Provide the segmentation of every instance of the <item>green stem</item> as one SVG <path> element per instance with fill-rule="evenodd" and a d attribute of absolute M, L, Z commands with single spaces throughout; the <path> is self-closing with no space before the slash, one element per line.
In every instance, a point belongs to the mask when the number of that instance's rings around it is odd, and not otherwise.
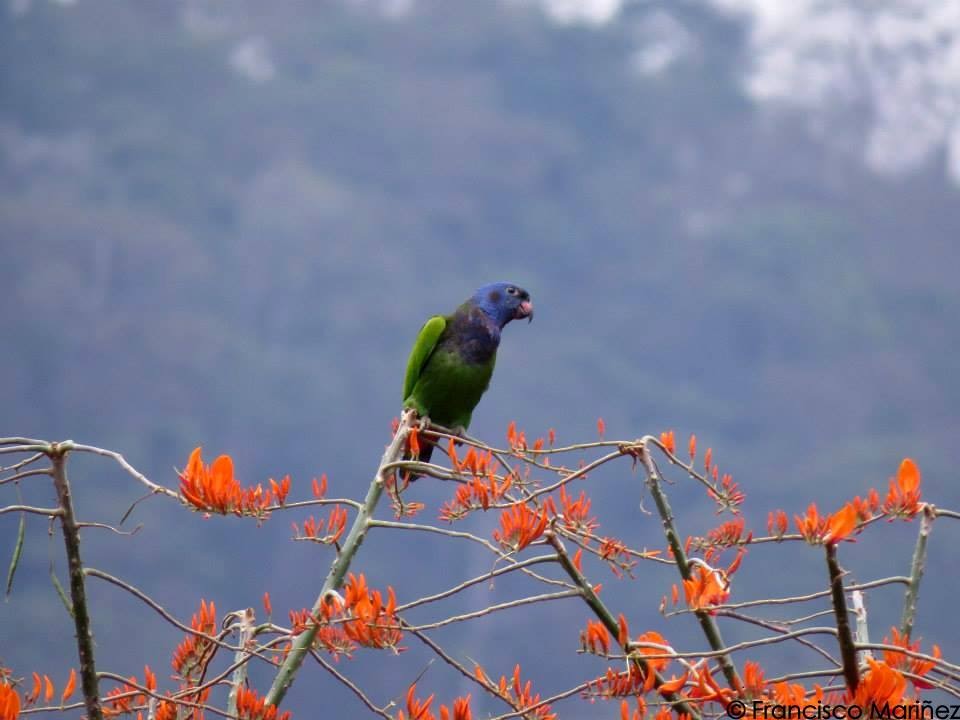
<path fill-rule="evenodd" d="M 850 695 L 854 694 L 859 684 L 859 673 L 856 650 L 850 625 L 843 581 L 844 572 L 838 563 L 835 543 L 826 543 L 825 548 L 830 580 L 832 604 L 837 625 L 839 644 L 844 677 Z"/>
<path fill-rule="evenodd" d="M 676 528 L 670 505 L 660 483 L 660 475 L 653 461 L 648 444 L 644 440 L 640 455 L 647 477 L 647 486 L 653 498 L 662 521 L 665 535 L 682 580 L 691 580 L 690 564 Z M 719 665 L 730 687 L 737 692 L 743 687 L 736 669 L 725 649 L 725 645 L 718 626 L 713 617 L 707 610 L 697 608 L 694 612 L 710 646 L 714 651 L 724 653 L 718 656 Z"/>
<path fill-rule="evenodd" d="M 79 659 L 81 683 L 88 718 L 92 720 L 102 720 L 103 716 L 99 695 L 98 680 L 94 657 L 94 645 L 89 612 L 86 599 L 83 567 L 80 555 L 80 536 L 73 505 L 71 490 L 66 471 L 67 456 L 72 447 L 71 441 L 51 444 L 47 450 L 52 466 L 51 470 L 61 512 L 60 518 L 68 564 L 72 608 Z"/>
<path fill-rule="evenodd" d="M 392 441 L 385 451 L 368 491 L 341 549 L 330 569 L 312 609 L 312 616 L 320 613 L 330 594 L 341 587 L 353 559 L 365 538 L 372 516 L 383 493 L 385 484 L 384 467 L 401 459 L 404 453 L 408 434 L 415 416 L 409 410 L 404 415 Z M 292 684 L 296 674 L 310 650 L 320 627 L 312 622 L 307 629 L 297 636 L 290 651 L 279 669 L 265 700 L 266 704 L 279 705 Z"/>
<path fill-rule="evenodd" d="M 924 504 L 916 543 L 912 560 L 910 579 L 905 596 L 900 630 L 901 635 L 908 639 L 911 635 L 916 611 L 920 584 L 925 569 L 926 551 L 929 534 L 932 528 L 932 524 L 936 516 L 934 508 L 928 504 Z"/>

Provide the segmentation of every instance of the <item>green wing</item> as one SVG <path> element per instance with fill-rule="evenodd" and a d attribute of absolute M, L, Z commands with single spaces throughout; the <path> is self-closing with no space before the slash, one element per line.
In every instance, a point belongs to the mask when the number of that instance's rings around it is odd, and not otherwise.
<path fill-rule="evenodd" d="M 404 381 L 403 400 L 406 401 L 410 396 L 428 359 L 433 352 L 439 338 L 446 326 L 446 319 L 442 316 L 433 316 L 422 327 L 415 342 L 409 358 Z"/>

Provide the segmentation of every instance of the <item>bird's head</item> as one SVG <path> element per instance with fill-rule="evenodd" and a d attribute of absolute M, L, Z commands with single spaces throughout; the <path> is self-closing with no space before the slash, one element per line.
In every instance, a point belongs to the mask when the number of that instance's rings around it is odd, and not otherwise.
<path fill-rule="evenodd" d="M 515 284 L 503 282 L 498 282 L 481 287 L 476 291 L 471 300 L 502 328 L 512 320 L 526 318 L 531 322 L 534 314 L 533 306 L 529 293 Z"/>

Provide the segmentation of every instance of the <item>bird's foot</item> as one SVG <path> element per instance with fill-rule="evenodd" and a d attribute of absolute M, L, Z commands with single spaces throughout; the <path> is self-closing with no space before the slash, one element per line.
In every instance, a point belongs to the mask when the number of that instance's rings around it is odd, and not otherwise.
<path fill-rule="evenodd" d="M 428 429 L 431 425 L 431 421 L 429 416 L 424 415 L 419 418 L 418 425 L 418 430 L 422 432 L 423 431 Z"/>

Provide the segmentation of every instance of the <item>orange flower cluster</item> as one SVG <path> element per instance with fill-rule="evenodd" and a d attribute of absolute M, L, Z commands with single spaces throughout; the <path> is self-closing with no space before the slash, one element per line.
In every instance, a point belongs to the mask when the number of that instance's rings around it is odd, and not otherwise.
<path fill-rule="evenodd" d="M 664 448 L 672 455 L 674 455 L 676 450 L 676 444 L 674 430 L 668 430 L 660 433 L 659 439 Z"/>
<path fill-rule="evenodd" d="M 532 542 L 541 537 L 548 524 L 548 516 L 546 507 L 541 508 L 539 514 L 525 503 L 519 503 L 502 511 L 500 519 L 500 530 L 494 530 L 493 537 L 506 551 L 518 552 L 526 547 Z"/>
<path fill-rule="evenodd" d="M 619 697 L 642 696 L 653 688 L 655 677 L 653 673 L 644 673 L 637 664 L 631 664 L 629 670 L 618 672 L 609 667 L 604 675 L 590 682 L 584 692 L 584 697 L 596 697 L 608 699 Z"/>
<path fill-rule="evenodd" d="M 631 572 L 637 561 L 631 558 L 625 543 L 615 538 L 609 537 L 605 537 L 601 539 L 598 551 L 601 558 L 605 560 L 613 573 L 617 578 L 621 578 L 626 574 L 632 576 Z M 647 554 L 651 556 L 659 554 L 659 551 L 649 551 Z"/>
<path fill-rule="evenodd" d="M 33 672 L 32 677 L 33 682 L 31 692 L 23 697 L 22 707 L 28 708 L 42 701 L 47 704 L 51 703 L 56 695 L 55 685 L 49 676 Z M 13 688 L 6 684 L 9 674 L 0 666 L 0 720 L 6 720 L 3 711 L 5 696 L 10 704 L 15 700 L 18 714 L 21 705 L 19 696 Z M 60 704 L 63 705 L 75 692 L 77 676 L 75 669 L 71 669 L 60 698 Z M 9 691 L 3 689 L 9 687 Z M 16 717 L 15 713 L 12 717 Z"/>
<path fill-rule="evenodd" d="M 588 620 L 586 629 L 580 633 L 580 647 L 582 651 L 598 655 L 609 655 L 610 650 L 611 638 L 609 632 L 601 621 Z"/>
<path fill-rule="evenodd" d="M 140 691 L 138 686 L 145 687 L 153 693 L 157 687 L 155 674 L 150 670 L 149 666 L 144 666 L 144 673 L 145 681 L 141 685 L 135 675 L 128 678 L 128 682 L 108 692 L 104 697 L 103 715 L 109 717 L 129 713 L 135 709 L 144 707 L 148 703 L 147 696 Z"/>
<path fill-rule="evenodd" d="M 5 682 L 0 682 L 0 720 L 17 720 L 20 713 L 21 703 L 19 696 L 15 689 L 10 685 Z"/>
<path fill-rule="evenodd" d="M 767 685 L 764 671 L 758 662 L 750 661 L 744 662 L 743 687 L 746 698 L 750 699 L 763 697 L 767 690 Z"/>
<path fill-rule="evenodd" d="M 563 513 L 558 513 L 557 509 L 552 497 L 548 498 L 546 502 L 547 509 L 554 517 L 561 518 L 566 528 L 574 532 L 591 534 L 600 525 L 596 518 L 590 516 L 591 501 L 583 489 L 575 502 L 567 493 L 565 487 L 561 485 L 559 495 Z"/>
<path fill-rule="evenodd" d="M 539 693 L 533 694 L 531 681 L 522 684 L 520 677 L 521 668 L 518 663 L 514 669 L 511 682 L 503 675 L 496 685 L 490 680 L 479 664 L 475 669 L 475 676 L 478 681 L 514 708 L 518 712 L 527 710 L 522 716 L 531 720 L 556 720 L 557 716 L 547 704 L 541 704 L 541 697 Z"/>
<path fill-rule="evenodd" d="M 708 664 L 702 661 L 693 668 L 694 683 L 688 694 L 689 699 L 701 704 L 709 702 L 718 702 L 724 709 L 735 696 L 734 691 L 729 688 L 721 687 L 713 677 Z"/>
<path fill-rule="evenodd" d="M 733 481 L 732 477 L 729 473 L 723 474 L 722 478 L 718 481 L 719 471 L 717 465 L 711 465 L 711 472 L 714 483 L 714 487 L 708 490 L 708 494 L 719 506 L 721 510 L 727 510 L 736 513 L 739 507 L 745 499 L 745 493 L 739 490 L 738 484 Z"/>
<path fill-rule="evenodd" d="M 395 652 L 401 652 L 406 648 L 398 647 L 403 635 L 395 614 L 396 600 L 393 588 L 388 586 L 386 605 L 380 592 L 369 590 L 364 574 L 357 576 L 351 573 L 344 589 L 344 603 L 334 600 L 323 605 L 318 615 L 312 615 L 310 610 L 290 611 L 291 635 L 296 636 L 313 626 L 318 626 L 315 642 L 316 646 L 328 651 L 336 660 L 342 655 L 349 657 L 358 646 L 378 649 L 391 649 Z"/>
<path fill-rule="evenodd" d="M 935 661 L 912 657 L 900 652 L 884 650 L 883 655 L 885 664 L 898 671 L 905 672 L 922 677 L 926 675 L 935 665 Z M 918 640 L 911 644 L 908 636 L 902 636 L 896 628 L 892 626 L 891 631 L 892 639 L 884 638 L 883 643 L 898 646 L 913 652 L 919 652 L 921 644 Z M 916 689 L 931 689 L 932 685 L 922 680 L 911 678 L 912 683 Z M 941 652 L 939 646 L 934 643 L 931 654 L 934 658 L 941 659 Z"/>
<path fill-rule="evenodd" d="M 900 464 L 896 478 L 890 480 L 888 493 L 883 504 L 883 512 L 890 517 L 912 518 L 920 509 L 920 490 L 921 474 L 915 462 L 909 458 L 905 458 Z"/>
<path fill-rule="evenodd" d="M 883 661 L 878 661 L 868 657 L 867 662 L 870 669 L 863 675 L 854 695 L 849 700 L 849 704 L 855 704 L 869 710 L 874 704 L 880 708 L 887 703 L 891 705 L 899 704 L 903 701 L 907 683 L 903 675 Z"/>
<path fill-rule="evenodd" d="M 266 705 L 264 698 L 259 697 L 255 690 L 239 687 L 237 694 L 237 717 L 241 720 L 289 720 L 291 713 L 287 711 L 279 715 L 275 705 Z"/>
<path fill-rule="evenodd" d="M 327 605 L 320 617 L 312 615 L 308 609 L 297 611 L 291 610 L 289 614 L 291 625 L 291 635 L 295 637 L 314 625 L 319 626 L 314 643 L 316 647 L 323 649 L 330 653 L 336 662 L 342 656 L 351 657 L 357 646 L 346 634 L 342 624 L 331 625 L 330 621 L 333 611 L 325 609 L 333 605 Z M 341 606 L 337 605 L 338 611 L 342 610 Z"/>
<path fill-rule="evenodd" d="M 400 710 L 396 720 L 438 720 L 431 710 L 431 706 L 435 696 L 431 694 L 425 701 L 418 700 L 415 696 L 416 682 L 408 690 L 406 700 L 407 714 Z M 472 713 L 470 707 L 470 694 L 466 696 L 456 698 L 452 705 L 452 710 L 445 705 L 440 705 L 440 720 L 472 720 Z"/>
<path fill-rule="evenodd" d="M 728 521 L 709 531 L 706 537 L 688 537 L 684 549 L 689 553 L 691 549 L 698 550 L 705 550 L 704 559 L 708 562 L 713 562 L 724 550 L 728 548 L 746 545 L 752 540 L 753 535 L 752 531 L 744 535 L 745 520 L 742 516 L 734 520 Z"/>
<path fill-rule="evenodd" d="M 857 507 L 851 502 L 847 502 L 839 511 L 825 517 L 820 516 L 814 503 L 810 503 L 805 516 L 795 516 L 795 523 L 798 530 L 806 542 L 813 545 L 828 544 L 833 545 L 842 540 L 846 539 L 856 527 L 859 519 Z"/>
<path fill-rule="evenodd" d="M 788 516 L 783 510 L 769 511 L 767 522 L 767 529 L 770 535 L 781 539 L 788 529 Z"/>
<path fill-rule="evenodd" d="M 172 663 L 173 668 L 181 679 L 189 683 L 197 679 L 202 675 L 206 665 L 213 656 L 217 646 L 210 639 L 193 634 L 188 634 L 174 652 Z M 199 610 L 191 617 L 191 626 L 196 632 L 215 638 L 218 626 L 215 605 L 212 601 L 208 604 L 202 598 Z"/>
<path fill-rule="evenodd" d="M 729 596 L 729 582 L 724 571 L 712 569 L 697 564 L 691 572 L 691 579 L 682 580 L 687 606 L 694 610 L 708 609 L 715 605 L 722 604 Z"/>
<path fill-rule="evenodd" d="M 627 671 L 618 672 L 609 667 L 604 675 L 592 681 L 584 692 L 585 697 L 600 697 L 607 698 L 635 696 L 644 711 L 646 706 L 641 697 L 655 688 L 658 673 L 662 673 L 669 666 L 670 660 L 661 656 L 670 651 L 670 645 L 660 634 L 653 631 L 641 634 L 634 643 L 630 642 L 626 621 L 622 615 L 619 619 L 620 627 L 618 642 L 625 647 L 629 645 L 631 654 L 644 660 L 642 664 L 632 663 Z M 675 676 L 659 685 L 656 689 L 661 696 L 667 697 L 680 691 L 689 680 L 689 671 L 685 671 L 680 677 Z"/>
<path fill-rule="evenodd" d="M 518 431 L 516 425 L 516 421 L 511 421 L 508 426 L 507 433 L 507 440 L 510 448 L 515 452 L 519 452 L 526 451 L 528 447 L 524 431 Z"/>
<path fill-rule="evenodd" d="M 317 499 L 322 499 L 326 494 L 328 487 L 328 480 L 327 476 L 324 472 L 319 479 L 315 478 L 312 479 L 312 490 L 313 496 Z"/>
<path fill-rule="evenodd" d="M 397 652 L 404 650 L 398 646 L 402 638 L 402 632 L 399 627 L 399 622 L 395 615 L 396 599 L 392 586 L 387 588 L 388 598 L 385 606 L 380 591 L 369 592 L 363 573 L 356 577 L 352 572 L 344 589 L 345 608 L 349 611 L 354 619 L 344 624 L 344 631 L 349 638 L 361 646 L 379 649 L 389 648 Z"/>
<path fill-rule="evenodd" d="M 271 479 L 272 487 L 265 490 L 260 483 L 256 487 L 242 488 L 234 476 L 233 462 L 230 456 L 222 455 L 216 458 L 209 467 L 203 463 L 200 446 L 191 453 L 185 470 L 180 473 L 180 491 L 187 503 L 197 509 L 208 513 L 248 515 L 263 519 L 267 514 L 267 508 L 275 501 L 280 504 L 284 503 L 290 487 L 290 480 L 288 475 L 279 483 Z"/>
<path fill-rule="evenodd" d="M 468 471 L 472 476 L 486 476 L 496 474 L 499 467 L 499 462 L 493 459 L 493 451 L 479 452 L 471 445 L 462 461 L 458 458 L 455 441 L 451 438 L 448 443 L 448 453 L 453 469 L 458 472 Z"/>
<path fill-rule="evenodd" d="M 318 520 L 311 516 L 304 520 L 302 532 L 296 522 L 292 523 L 295 540 L 302 540 L 311 541 L 323 544 L 337 544 L 345 531 L 348 514 L 347 510 L 335 504 L 331 509 L 326 521 L 322 518 Z"/>
<path fill-rule="evenodd" d="M 453 499 L 448 501 L 441 507 L 439 515 L 440 519 L 449 522 L 462 518 L 472 511 L 481 508 L 485 510 L 493 503 L 498 502 L 513 484 L 513 476 L 508 474 L 499 482 L 495 472 L 496 462 L 487 468 L 487 473 L 483 478 L 476 472 L 471 480 L 459 486 Z"/>

